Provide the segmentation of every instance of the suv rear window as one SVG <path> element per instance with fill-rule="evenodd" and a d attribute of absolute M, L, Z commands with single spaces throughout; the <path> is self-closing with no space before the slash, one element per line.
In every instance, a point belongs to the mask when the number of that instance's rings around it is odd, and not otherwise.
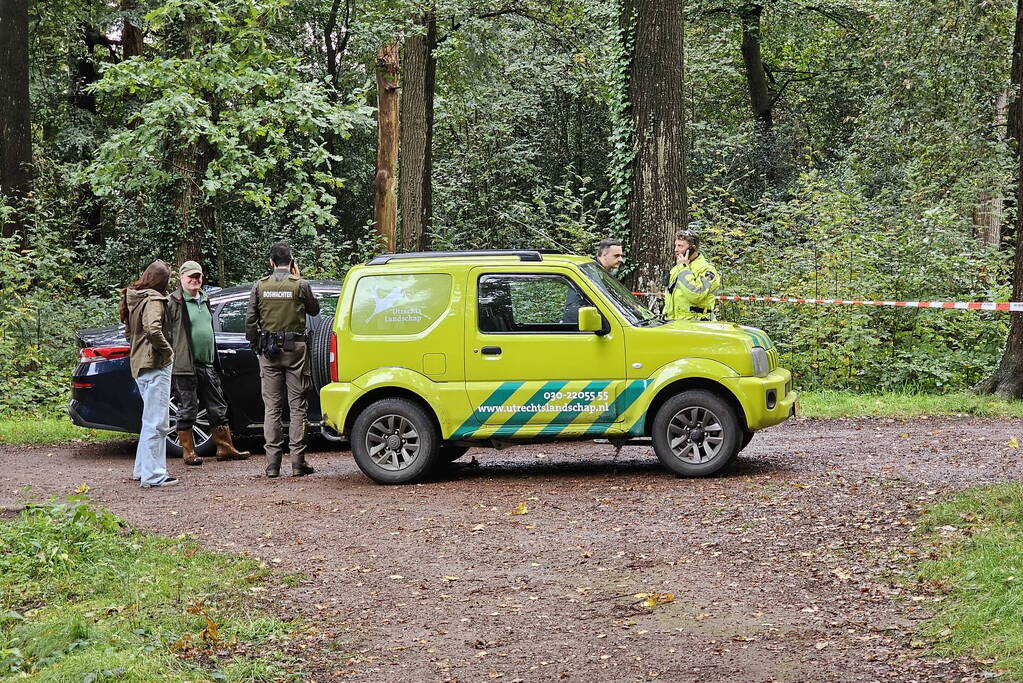
<path fill-rule="evenodd" d="M 351 329 L 354 334 L 387 335 L 404 335 L 421 333 L 441 317 L 448 308 L 452 281 L 448 273 L 366 276 L 359 280 L 355 290 L 351 320 Z"/>

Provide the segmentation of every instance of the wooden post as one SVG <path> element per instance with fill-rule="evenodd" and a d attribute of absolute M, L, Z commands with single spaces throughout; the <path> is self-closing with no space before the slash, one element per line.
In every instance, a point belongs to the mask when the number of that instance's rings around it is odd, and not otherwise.
<path fill-rule="evenodd" d="M 377 102 L 378 136 L 377 159 L 374 187 L 374 223 L 388 253 L 395 251 L 397 212 L 396 190 L 399 132 L 399 46 L 396 40 L 380 48 L 376 64 L 378 92 Z"/>

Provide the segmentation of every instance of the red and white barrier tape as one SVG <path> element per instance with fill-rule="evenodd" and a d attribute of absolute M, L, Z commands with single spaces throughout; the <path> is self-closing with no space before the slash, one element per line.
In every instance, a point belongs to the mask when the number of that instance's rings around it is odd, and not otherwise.
<path fill-rule="evenodd" d="M 724 301 L 772 302 L 783 303 L 834 305 L 861 306 L 873 306 L 919 308 L 1023 312 L 1023 302 L 963 302 L 941 301 L 898 301 L 817 299 L 782 297 L 746 296 L 720 295 L 716 299 Z M 662 293 L 633 292 L 637 295 L 656 296 L 663 296 Z"/>

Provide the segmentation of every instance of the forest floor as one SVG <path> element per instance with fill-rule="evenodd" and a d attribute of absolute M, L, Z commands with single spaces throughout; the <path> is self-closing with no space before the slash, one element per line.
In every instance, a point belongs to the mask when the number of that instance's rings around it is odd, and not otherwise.
<path fill-rule="evenodd" d="M 315 476 L 269 480 L 261 476 L 263 458 L 186 469 L 178 460 L 169 464 L 182 485 L 145 491 L 129 480 L 134 446 L 130 441 L 45 447 L 0 445 L 0 504 L 13 505 L 24 498 L 68 495 L 85 482 L 89 496 L 138 527 L 168 535 L 190 533 L 209 549 L 253 554 L 278 570 L 281 585 L 253 588 L 255 600 L 284 618 L 298 618 L 307 627 L 298 641 L 309 680 L 426 681 L 630 681 L 941 681 L 982 679 L 982 665 L 971 660 L 934 658 L 914 630 L 941 598 L 916 589 L 912 563 L 930 551 L 913 532 L 920 512 L 949 494 L 974 485 L 1023 479 L 1023 456 L 1008 441 L 1023 436 L 1023 419 L 944 418 L 799 420 L 759 433 L 725 476 L 679 480 L 662 469 L 650 448 L 625 448 L 618 455 L 605 443 L 552 444 L 497 451 L 475 450 L 425 484 L 399 487 L 378 486 L 361 474 L 348 452 L 321 451 L 310 454 Z M 642 594 L 660 594 L 661 604 L 644 607 Z"/>

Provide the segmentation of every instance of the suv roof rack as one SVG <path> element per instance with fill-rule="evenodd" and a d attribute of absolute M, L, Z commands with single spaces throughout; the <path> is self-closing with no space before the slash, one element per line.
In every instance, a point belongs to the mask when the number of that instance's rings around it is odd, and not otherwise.
<path fill-rule="evenodd" d="M 537 250 L 469 250 L 465 251 L 434 251 L 384 254 L 376 256 L 369 261 L 367 265 L 384 265 L 393 260 L 402 260 L 424 258 L 454 258 L 508 256 L 518 257 L 521 262 L 539 262 L 543 260 L 541 252 Z"/>

